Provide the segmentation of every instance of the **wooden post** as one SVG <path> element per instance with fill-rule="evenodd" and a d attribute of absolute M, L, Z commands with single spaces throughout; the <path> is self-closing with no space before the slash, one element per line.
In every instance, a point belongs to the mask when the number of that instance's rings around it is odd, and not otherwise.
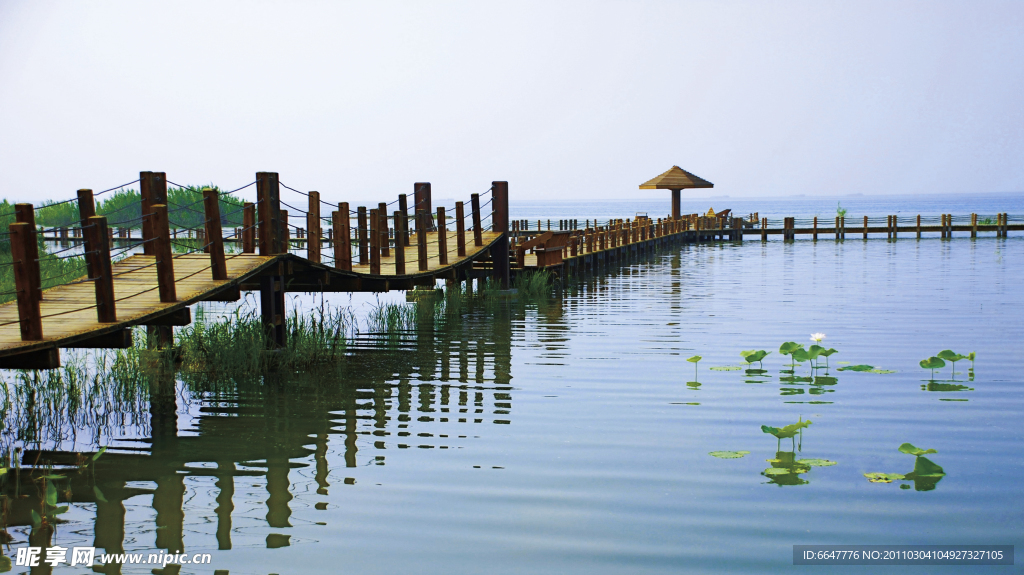
<path fill-rule="evenodd" d="M 464 206 L 463 202 L 456 202 L 456 213 L 457 255 L 460 257 L 465 257 L 466 255 L 465 221 Z"/>
<path fill-rule="evenodd" d="M 898 239 L 898 214 L 893 214 L 892 217 L 892 237 L 894 241 Z"/>
<path fill-rule="evenodd" d="M 255 253 L 256 249 L 256 204 L 246 201 L 243 205 L 243 228 L 241 232 L 242 253 Z"/>
<path fill-rule="evenodd" d="M 672 189 L 671 192 L 672 218 L 675 219 L 680 217 L 681 213 L 681 189 Z"/>
<path fill-rule="evenodd" d="M 157 277 L 161 302 L 169 303 L 177 301 L 173 267 L 173 259 L 169 233 L 167 210 L 166 204 L 153 204 L 151 208 L 151 223 L 154 239 Z"/>
<path fill-rule="evenodd" d="M 338 211 L 334 212 L 332 219 L 332 224 L 334 228 L 334 246 L 335 268 L 345 271 L 351 271 L 352 267 L 351 237 L 350 220 L 350 211 L 348 202 L 340 202 Z"/>
<path fill-rule="evenodd" d="M 278 174 L 270 172 L 260 172 L 256 174 L 257 184 L 259 224 L 259 231 L 258 235 L 260 255 L 273 255 L 287 251 L 282 245 L 281 229 L 280 190 Z"/>
<path fill-rule="evenodd" d="M 17 293 L 17 304 L 21 337 L 22 341 L 33 341 L 42 340 L 43 336 L 39 298 L 34 295 L 35 287 L 39 282 L 38 269 L 32 265 L 37 256 L 37 246 L 34 226 L 24 222 L 16 222 L 9 225 L 12 261 L 14 270 L 15 286 Z"/>
<path fill-rule="evenodd" d="M 407 244 L 406 231 L 406 226 L 399 223 L 404 216 L 401 209 L 394 212 L 395 228 L 395 275 L 403 275 L 406 273 L 405 264 L 405 247 Z"/>
<path fill-rule="evenodd" d="M 439 260 L 439 265 L 443 266 L 448 265 L 447 240 L 447 230 L 445 218 L 445 209 L 442 205 L 437 208 L 437 222 L 436 226 L 438 235 L 437 240 Z"/>
<path fill-rule="evenodd" d="M 151 240 L 155 237 L 152 227 L 152 220 L 144 216 L 151 213 L 151 206 L 158 204 L 167 204 L 167 184 L 165 172 L 149 172 L 140 172 L 140 197 L 142 220 L 142 231 L 144 243 L 144 255 L 155 255 L 155 249 Z"/>
<path fill-rule="evenodd" d="M 384 202 L 379 202 L 377 211 L 379 220 L 377 228 L 380 235 L 378 242 L 382 257 L 390 257 L 390 236 L 387 213 L 387 204 Z"/>
<path fill-rule="evenodd" d="M 367 212 L 364 206 L 357 207 L 357 225 L 358 261 L 359 265 L 366 265 L 369 261 L 369 255 L 367 237 Z"/>
<path fill-rule="evenodd" d="M 322 233 L 320 203 L 321 205 L 320 196 L 318 191 L 311 191 L 309 194 L 309 203 L 306 227 L 308 231 L 307 238 L 307 256 L 309 260 L 315 263 L 321 263 L 321 249 L 322 243 L 321 239 Z"/>
<path fill-rule="evenodd" d="M 369 212 L 369 241 L 370 239 L 369 252 L 370 274 L 375 275 L 380 275 L 381 256 L 380 239 L 380 219 L 378 209 L 371 209 Z"/>
<path fill-rule="evenodd" d="M 280 253 L 288 253 L 291 248 L 291 231 L 289 223 L 289 214 L 287 210 L 280 210 L 280 220 L 281 224 L 279 230 L 283 252 Z"/>
<path fill-rule="evenodd" d="M 868 236 L 868 216 L 864 216 L 863 219 L 863 239 L 867 240 Z"/>
<path fill-rule="evenodd" d="M 492 227 L 493 231 L 502 235 L 492 245 L 491 251 L 494 279 L 499 282 L 500 289 L 507 290 L 510 286 L 509 236 L 508 185 L 507 181 L 492 181 Z"/>
<path fill-rule="evenodd" d="M 109 246 L 103 239 L 107 234 L 107 218 L 102 216 L 90 216 L 88 222 L 85 237 L 86 237 L 85 248 L 87 252 L 92 252 L 86 258 L 89 278 L 93 277 L 97 311 L 97 321 L 101 323 L 112 323 L 116 322 L 115 300 Z"/>
<path fill-rule="evenodd" d="M 977 237 L 977 214 L 972 212 L 971 217 L 971 224 L 972 228 L 971 235 L 972 239 Z"/>
<path fill-rule="evenodd" d="M 761 238 L 762 242 L 766 242 L 768 233 L 767 227 L 768 225 L 766 216 L 761 221 Z"/>
<path fill-rule="evenodd" d="M 818 217 L 814 215 L 813 222 L 813 226 L 812 239 L 817 242 L 818 236 Z"/>
<path fill-rule="evenodd" d="M 287 344 L 287 330 L 285 310 L 284 276 L 261 276 L 260 280 L 261 318 L 265 334 L 267 347 L 271 349 L 284 348 Z"/>
<path fill-rule="evenodd" d="M 414 209 L 417 214 L 422 210 L 426 211 L 428 215 L 427 231 L 433 231 L 433 226 L 430 220 L 433 212 L 431 201 L 431 184 L 428 182 L 418 182 L 414 184 L 414 198 L 415 204 Z M 419 227 L 419 222 L 417 219 L 417 224 Z"/>
<path fill-rule="evenodd" d="M 212 279 L 218 281 L 228 279 L 224 252 L 223 237 L 219 204 L 219 194 L 214 190 L 208 187 L 203 189 L 203 196 L 206 220 L 205 227 L 208 249 L 211 260 Z"/>
<path fill-rule="evenodd" d="M 841 234 L 841 239 L 845 240 L 845 216 L 840 216 L 839 220 L 840 224 Z"/>
<path fill-rule="evenodd" d="M 427 236 L 427 230 L 429 226 L 428 220 L 430 219 L 430 214 L 425 210 L 417 209 L 416 214 L 416 231 L 418 250 L 418 263 L 419 271 L 426 271 L 428 267 Z"/>
<path fill-rule="evenodd" d="M 482 237 L 481 222 L 480 207 L 479 194 L 471 194 L 471 203 L 474 238 L 474 245 L 480 248 L 483 244 Z"/>
<path fill-rule="evenodd" d="M 24 263 L 28 271 L 27 277 L 30 283 L 28 291 L 28 296 L 39 302 L 42 298 L 41 281 L 39 264 L 38 245 L 36 239 L 36 228 L 35 223 L 34 208 L 32 204 L 24 203 L 19 203 L 15 205 L 15 212 L 16 222 L 28 224 L 29 228 L 32 232 L 30 245 L 26 244 L 25 249 L 27 254 Z"/>
<path fill-rule="evenodd" d="M 399 225 L 402 225 L 403 236 L 405 241 L 404 245 L 409 247 L 410 243 L 408 217 L 407 194 L 400 194 L 398 198 L 398 203 L 400 215 L 400 219 L 396 219 L 395 224 L 396 231 Z"/>

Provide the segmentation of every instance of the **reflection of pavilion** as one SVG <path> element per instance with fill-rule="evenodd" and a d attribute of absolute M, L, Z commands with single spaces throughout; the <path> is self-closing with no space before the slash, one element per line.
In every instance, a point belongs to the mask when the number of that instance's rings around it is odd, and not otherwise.
<path fill-rule="evenodd" d="M 290 470 L 308 465 L 294 460 L 314 457 L 317 494 L 328 494 L 328 443 L 331 435 L 343 435 L 345 467 L 356 467 L 359 435 L 371 437 L 375 449 L 446 447 L 479 432 L 454 435 L 431 433 L 433 425 L 510 424 L 512 322 L 488 316 L 485 321 L 467 321 L 450 331 L 434 333 L 424 330 L 410 336 L 397 351 L 366 350 L 353 352 L 341 377 L 324 380 L 313 376 L 289 379 L 284 374 L 267 374 L 257 388 L 236 387 L 227 392 L 204 394 L 194 435 L 178 435 L 174 381 L 171 374 L 151 378 L 151 437 L 132 441 L 138 447 L 113 447 L 96 461 L 93 470 L 71 474 L 72 502 L 95 502 L 95 546 L 109 553 L 122 553 L 125 535 L 125 500 L 140 494 L 152 494 L 156 520 L 156 547 L 171 552 L 183 552 L 185 476 L 216 476 L 217 548 L 230 549 L 235 476 L 266 476 L 266 524 L 272 528 L 290 528 Z M 81 457 L 74 452 L 26 451 L 22 456 L 21 490 L 33 496 L 15 500 L 7 525 L 31 525 L 30 510 L 40 507 L 29 473 L 49 465 L 76 465 Z M 267 537 L 268 548 L 289 545 L 286 534 Z M 155 489 L 136 489 L 127 484 L 140 481 L 156 483 Z M 110 565 L 107 572 L 120 573 L 120 566 Z M 383 464 L 383 456 L 374 456 L 374 463 Z"/>

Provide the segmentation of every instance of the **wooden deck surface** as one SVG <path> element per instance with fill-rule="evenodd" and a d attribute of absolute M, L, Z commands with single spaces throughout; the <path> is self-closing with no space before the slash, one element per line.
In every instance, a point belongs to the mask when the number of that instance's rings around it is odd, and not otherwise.
<path fill-rule="evenodd" d="M 472 232 L 466 232 L 466 257 L 457 257 L 457 232 L 450 231 L 446 233 L 448 264 L 441 266 L 438 254 L 438 233 L 432 232 L 427 234 L 428 269 L 422 272 L 419 268 L 419 256 L 417 239 L 414 233 L 410 239 L 410 245 L 404 248 L 405 260 L 405 275 L 431 272 L 448 267 L 463 260 L 472 259 L 490 246 L 501 234 L 493 232 L 482 232 L 482 246 L 478 247 L 474 245 Z M 381 257 L 381 276 L 395 276 L 395 248 L 391 249 L 389 257 Z M 355 257 L 351 271 L 362 274 L 370 274 L 370 268 L 369 264 L 357 265 Z"/>

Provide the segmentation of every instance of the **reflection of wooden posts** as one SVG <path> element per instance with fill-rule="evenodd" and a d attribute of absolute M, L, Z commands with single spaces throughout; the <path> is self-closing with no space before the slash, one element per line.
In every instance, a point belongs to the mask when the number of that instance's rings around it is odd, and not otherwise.
<path fill-rule="evenodd" d="M 429 227 L 430 214 L 425 210 L 418 209 L 416 213 L 416 229 L 418 252 L 418 261 L 419 271 L 426 271 L 428 267 L 427 236 L 427 230 Z"/>
<path fill-rule="evenodd" d="M 259 243 L 259 254 L 265 256 L 277 254 L 288 251 L 282 247 L 280 227 L 281 220 L 279 179 L 277 173 L 261 172 L 256 174 L 258 199 L 259 229 L 258 237 Z"/>
<path fill-rule="evenodd" d="M 152 505 L 156 513 L 156 535 L 155 548 L 164 549 L 171 553 L 179 553 L 184 551 L 183 535 L 184 519 L 183 505 L 185 489 L 184 482 L 184 476 L 175 474 L 156 478 L 156 489 L 153 495 Z"/>
<path fill-rule="evenodd" d="M 346 202 L 340 202 L 338 211 L 332 213 L 332 223 L 334 231 L 334 249 L 335 267 L 340 270 L 347 271 L 351 271 L 352 267 L 350 216 L 349 204 Z"/>
<path fill-rule="evenodd" d="M 358 261 L 359 265 L 365 265 L 369 263 L 369 248 L 367 240 L 367 212 L 364 206 L 357 207 L 357 225 Z"/>
<path fill-rule="evenodd" d="M 233 501 L 235 464 L 229 461 L 222 461 L 217 463 L 217 480 L 215 485 L 219 490 L 215 500 L 217 504 L 215 511 L 218 517 L 216 534 L 219 550 L 228 550 L 232 548 L 231 538 L 232 526 L 231 514 L 234 509 Z"/>
<path fill-rule="evenodd" d="M 210 188 L 203 188 L 203 196 L 206 220 L 205 224 L 206 240 L 211 261 L 212 280 L 227 280 L 227 273 L 220 214 L 218 193 Z"/>
<path fill-rule="evenodd" d="M 290 482 L 288 477 L 290 468 L 288 457 L 276 456 L 267 457 L 267 489 L 269 497 L 266 502 L 268 510 L 266 517 L 268 525 L 273 528 L 281 528 L 292 527 L 289 520 L 291 513 L 289 503 L 293 497 L 289 491 Z M 287 545 L 287 543 L 268 541 L 268 547 L 278 547 Z"/>
<path fill-rule="evenodd" d="M 377 211 L 379 220 L 378 227 L 378 232 L 380 235 L 378 242 L 382 257 L 390 257 L 390 236 L 387 213 L 387 204 L 384 202 L 380 202 Z"/>
<path fill-rule="evenodd" d="M 309 200 L 306 229 L 307 229 L 307 256 L 309 260 L 315 263 L 321 263 L 321 230 L 320 201 L 319 191 L 311 191 L 308 198 Z"/>
<path fill-rule="evenodd" d="M 471 203 L 474 238 L 474 246 L 479 247 L 483 246 L 482 236 L 479 194 L 471 194 Z"/>
<path fill-rule="evenodd" d="M 457 255 L 460 257 L 465 257 L 467 252 L 466 251 L 465 239 L 464 205 L 461 201 L 456 203 L 456 227 Z"/>
<path fill-rule="evenodd" d="M 287 331 L 285 310 L 284 276 L 261 276 L 260 281 L 261 319 L 265 334 L 267 347 L 272 349 L 285 347 L 287 343 Z"/>
<path fill-rule="evenodd" d="M 407 241 L 405 227 L 398 223 L 403 216 L 400 210 L 394 212 L 395 224 L 395 275 L 405 275 L 405 248 Z"/>
<path fill-rule="evenodd" d="M 97 310 L 97 321 L 101 323 L 111 323 L 116 322 L 115 300 L 113 286 L 113 280 L 109 247 L 103 239 L 107 232 L 107 224 L 106 217 L 100 216 L 93 216 L 88 219 L 85 248 L 87 254 L 86 259 L 89 278 L 93 277 Z"/>
<path fill-rule="evenodd" d="M 395 228 L 397 232 L 399 226 L 401 226 L 406 247 L 410 245 L 408 214 L 407 195 L 405 194 L 399 194 L 398 199 L 398 210 L 401 215 L 395 218 Z"/>
<path fill-rule="evenodd" d="M 167 303 L 177 301 L 174 277 L 173 259 L 169 233 L 167 207 L 164 203 L 151 206 L 152 211 L 151 222 L 154 239 L 157 276 L 160 296 L 160 301 Z"/>
<path fill-rule="evenodd" d="M 165 173 L 157 172 L 140 172 L 140 208 L 142 216 L 142 235 L 145 242 L 143 254 L 148 255 L 155 255 L 155 249 L 152 240 L 155 236 L 152 226 L 152 221 L 145 216 L 151 212 L 152 206 L 158 204 L 167 204 L 167 183 Z"/>
<path fill-rule="evenodd" d="M 428 182 L 418 182 L 414 184 L 414 198 L 415 204 L 414 209 L 417 214 L 422 210 L 427 212 L 428 218 L 426 231 L 433 231 L 433 226 L 431 218 L 433 212 L 432 208 L 431 191 L 431 184 Z"/>
<path fill-rule="evenodd" d="M 25 245 L 26 255 L 24 264 L 27 266 L 28 276 L 30 283 L 28 293 L 32 298 L 38 302 L 42 299 L 41 280 L 39 264 L 38 245 L 36 238 L 36 228 L 33 204 L 19 203 L 15 205 L 15 212 L 16 222 L 28 224 L 29 228 L 32 232 L 31 239 L 32 241 Z"/>
<path fill-rule="evenodd" d="M 437 208 L 437 224 L 436 222 L 438 253 L 439 265 L 444 266 L 448 264 L 447 243 L 447 231 L 445 219 L 445 209 L 442 205 Z"/>
<path fill-rule="evenodd" d="M 243 253 L 255 253 L 256 249 L 256 208 L 255 203 L 247 202 L 243 204 L 243 228 L 241 232 L 242 250 Z"/>
<path fill-rule="evenodd" d="M 369 256 L 370 274 L 376 275 L 380 275 L 380 259 L 381 255 L 380 250 L 380 219 L 377 208 L 369 210 Z"/>
<path fill-rule="evenodd" d="M 507 290 L 510 286 L 510 272 L 508 228 L 508 183 L 504 181 L 493 181 L 492 186 L 492 231 L 502 235 L 492 244 L 491 251 L 494 280 L 499 281 L 500 289 Z"/>
<path fill-rule="evenodd" d="M 34 341 L 43 339 L 40 306 L 40 300 L 35 294 L 34 286 L 39 283 L 38 268 L 32 265 L 36 259 L 37 247 L 34 226 L 24 222 L 16 222 L 9 225 L 11 251 L 17 295 L 17 303 L 21 335 L 22 341 Z"/>

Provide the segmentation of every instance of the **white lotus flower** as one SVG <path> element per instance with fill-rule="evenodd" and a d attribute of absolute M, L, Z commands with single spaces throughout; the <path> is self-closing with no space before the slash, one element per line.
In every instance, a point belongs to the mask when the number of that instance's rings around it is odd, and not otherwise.
<path fill-rule="evenodd" d="M 810 339 L 815 342 L 819 343 L 827 336 L 823 333 L 812 333 L 814 334 L 810 334 Z"/>

